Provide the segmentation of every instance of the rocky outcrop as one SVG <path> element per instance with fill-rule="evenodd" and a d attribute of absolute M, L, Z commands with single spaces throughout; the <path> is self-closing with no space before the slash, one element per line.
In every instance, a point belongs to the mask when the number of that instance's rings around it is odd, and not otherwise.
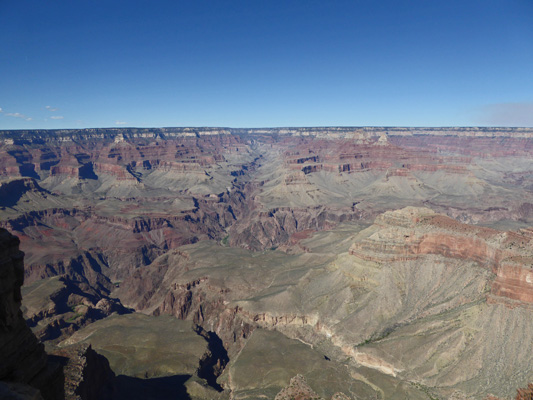
<path fill-rule="evenodd" d="M 275 400 L 323 400 L 318 395 L 318 394 L 311 389 L 302 375 L 297 375 L 291 379 L 289 385 L 283 389 L 276 395 Z"/>
<path fill-rule="evenodd" d="M 513 300 L 523 303 L 533 304 L 533 292 L 532 288 L 533 284 L 533 270 L 528 266 L 531 265 L 531 261 L 527 259 L 527 263 L 520 263 L 517 265 L 503 265 L 498 269 L 497 276 L 491 287 L 491 294 L 495 296 L 490 298 L 491 301 L 496 301 L 497 303 L 499 297 L 507 298 Z"/>
<path fill-rule="evenodd" d="M 50 194 L 49 192 L 39 186 L 33 178 L 20 178 L 18 179 L 14 179 L 4 182 L 0 182 L 0 207 L 11 207 L 15 205 L 29 192 L 44 199 Z"/>
<path fill-rule="evenodd" d="M 381 262 L 408 261 L 430 254 L 472 262 L 493 272 L 496 276 L 491 288 L 490 302 L 499 302 L 498 297 L 519 301 L 513 305 L 521 303 L 533 304 L 533 269 L 531 269 L 533 258 L 531 235 L 527 229 L 520 232 L 501 232 L 491 229 L 464 224 L 445 216 L 437 214 L 429 209 L 408 207 L 402 210 L 387 212 L 376 218 L 374 226 L 366 231 L 367 235 L 350 247 L 350 254 L 368 261 Z"/>
<path fill-rule="evenodd" d="M 517 390 L 517 395 L 515 400 L 533 400 L 533 384 L 529 384 L 527 388 L 522 388 Z"/>
<path fill-rule="evenodd" d="M 374 223 L 376 231 L 351 247 L 350 253 L 366 260 L 373 261 L 399 261 L 413 259 L 420 255 L 429 254 L 439 254 L 446 257 L 468 259 L 490 268 L 496 269 L 503 256 L 501 251 L 497 246 L 497 231 L 484 228 L 475 227 L 460 223 L 448 217 L 437 214 L 429 209 L 409 207 L 401 210 L 387 212 L 377 217 Z M 494 243 L 490 245 L 490 238 Z"/>
<path fill-rule="evenodd" d="M 529 385 L 525 388 L 521 388 L 517 389 L 517 393 L 515 399 L 516 400 L 533 400 L 533 384 L 527 384 Z M 494 396 L 488 396 L 483 400 L 503 400 L 499 398 Z"/>
<path fill-rule="evenodd" d="M 39 179 L 54 177 L 82 180 L 87 179 L 98 179 L 100 175 L 108 175 L 120 181 L 137 180 L 137 172 L 161 168 L 162 171 L 174 170 L 180 172 L 195 170 L 203 172 L 203 168 L 225 160 L 224 154 L 247 153 L 247 147 L 236 137 L 221 129 L 190 130 L 189 129 L 173 129 L 132 130 L 115 129 L 59 131 L 50 132 L 28 131 L 19 131 L 13 139 L 7 131 L 0 132 L 0 176 L 29 176 Z M 222 147 L 225 151 L 219 152 Z"/>
<path fill-rule="evenodd" d="M 18 248 L 19 240 L 4 229 L 0 229 L 0 353 L 2 357 L 0 361 L 0 380 L 10 382 L 27 384 L 39 389 L 45 399 L 62 398 L 61 370 L 58 364 L 50 363 L 42 345 L 37 339 L 26 324 L 20 309 L 21 303 L 21 288 L 24 276 L 23 263 L 23 254 Z"/>
<path fill-rule="evenodd" d="M 309 231 L 328 230 L 341 223 L 360 220 L 364 214 L 352 207 L 331 209 L 327 207 L 318 207 L 303 209 L 285 207 L 287 208 L 276 208 L 254 214 L 250 219 L 245 219 L 234 224 L 229 231 L 229 244 L 254 250 L 262 250 L 278 246 L 289 242 L 298 232 Z"/>
<path fill-rule="evenodd" d="M 323 400 L 308 384 L 304 376 L 300 375 L 297 375 L 291 379 L 289 385 L 283 389 L 276 395 L 275 400 Z M 343 393 L 335 393 L 331 398 L 331 400 L 350 400 L 350 398 Z"/>
<path fill-rule="evenodd" d="M 113 398 L 115 387 L 115 375 L 110 368 L 108 360 L 94 351 L 89 344 L 82 343 L 55 351 L 54 355 L 64 360 L 65 380 L 65 400 L 92 400 L 109 399 Z"/>
<path fill-rule="evenodd" d="M 57 342 L 86 325 L 115 313 L 120 314 L 131 312 L 122 305 L 119 300 L 105 295 L 88 284 L 82 281 L 75 281 L 67 276 L 60 276 L 38 281 L 24 288 L 23 311 L 28 324 L 33 329 L 36 336 L 42 341 L 52 341 Z"/>
<path fill-rule="evenodd" d="M 77 399 L 81 400 L 111 398 L 113 374 L 106 359 L 96 353 L 88 346 L 64 349 L 51 356 L 47 356 L 43 346 L 32 332 L 24 320 L 21 310 L 21 288 L 24 276 L 23 253 L 18 249 L 19 239 L 0 228 L 0 355 L 0 398 L 20 398 L 52 400 L 69 399 Z M 64 305 L 61 301 L 66 294 L 64 288 L 51 294 L 52 309 L 42 311 L 32 317 L 34 323 L 45 317 L 57 317 L 57 314 Z M 112 303 L 101 298 L 95 309 L 109 313 L 114 309 Z"/>

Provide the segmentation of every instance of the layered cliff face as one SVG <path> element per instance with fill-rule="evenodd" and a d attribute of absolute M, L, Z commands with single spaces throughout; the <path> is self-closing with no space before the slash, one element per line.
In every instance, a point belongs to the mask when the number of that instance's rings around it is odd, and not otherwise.
<path fill-rule="evenodd" d="M 148 264 L 169 249 L 206 239 L 225 240 L 229 245 L 261 250 L 286 244 L 297 232 L 329 229 L 341 223 L 360 219 L 370 221 L 381 212 L 410 205 L 425 205 L 462 221 L 526 226 L 532 203 L 529 155 L 532 132 L 524 129 L 440 129 L 360 128 L 329 128 L 250 130 L 169 128 L 165 129 L 114 129 L 63 131 L 0 132 L 0 207 L 1 225 L 21 237 L 23 250 L 27 253 L 27 281 L 73 272 L 86 277 L 91 284 L 111 288 L 111 283 L 120 281 L 135 267 Z"/>
<path fill-rule="evenodd" d="M 240 215 L 245 190 L 239 182 L 255 164 L 249 147 L 240 138 L 221 131 L 160 130 L 156 132 L 108 132 L 104 130 L 73 134 L 61 132 L 44 134 L 17 132 L 13 140 L 5 138 L 0 146 L 0 175 L 5 176 L 0 185 L 1 225 L 19 236 L 27 256 L 26 282 L 66 273 L 77 280 L 84 279 L 92 286 L 107 292 L 133 268 L 147 264 L 169 249 L 199 240 L 223 238 L 226 230 Z"/>
<path fill-rule="evenodd" d="M 210 340 L 221 342 L 230 362 L 202 355 L 204 369 L 218 371 L 208 379 L 195 372 L 178 385 L 186 395 L 251 398 L 263 392 L 274 398 L 300 372 L 319 397 L 330 398 L 337 392 L 352 398 L 378 396 L 389 398 L 481 398 L 490 393 L 508 397 L 531 380 L 527 359 L 533 291 L 530 223 L 533 210 L 531 158 L 533 134 L 532 129 L 474 128 L 351 128 L 213 129 L 168 128 L 160 129 L 0 132 L 0 225 L 19 236 L 26 255 L 25 315 L 35 332 L 51 346 L 68 339 L 76 330 L 82 336 L 109 320 L 111 331 L 127 321 L 111 315 L 129 308 L 164 319 L 165 314 L 198 325 Z M 318 374 L 282 354 L 305 354 L 310 362 L 351 383 L 322 384 Z M 259 339 L 280 346 L 282 356 L 268 359 L 277 375 L 257 365 L 256 354 L 267 354 Z M 269 377 L 254 383 L 243 376 L 251 370 Z"/>
<path fill-rule="evenodd" d="M 305 350 L 295 343 L 308 343 L 336 368 L 348 359 L 347 373 L 356 390 L 350 394 L 339 384 L 322 386 L 319 396 L 330 397 L 337 391 L 351 396 L 384 392 L 387 398 L 427 398 L 426 393 L 437 398 L 484 398 L 489 392 L 508 397 L 533 378 L 529 366 L 531 306 L 527 299 L 533 288 L 527 279 L 529 267 L 522 263 L 522 279 L 515 278 L 508 284 L 508 266 L 529 258 L 531 251 L 529 232 L 512 233 L 464 224 L 426 208 L 409 208 L 381 214 L 369 228 L 348 224 L 328 232 L 308 234 L 298 240 L 298 245 L 307 250 L 293 255 L 271 250 L 260 254 L 205 242 L 186 246 L 159 258 L 150 266 L 141 268 L 115 292 L 129 306 L 157 315 L 168 314 L 200 324 L 218 334 L 228 351 L 230 362 L 218 382 L 236 396 L 252 396 L 254 384 L 273 396 L 297 373 L 303 374 L 314 389 L 319 379 L 300 365 Z M 283 368 L 282 379 L 251 383 L 242 376 L 261 357 L 274 342 L 287 357 L 274 358 L 266 364 Z M 293 343 L 269 336 L 264 330 L 278 332 L 297 341 Z M 268 373 L 263 367 L 255 367 L 255 376 Z M 294 350 L 299 356 L 289 357 Z"/>
<path fill-rule="evenodd" d="M 492 229 L 466 225 L 446 216 L 439 215 L 431 210 L 410 207 L 399 211 L 387 212 L 377 217 L 367 237 L 356 243 L 350 248 L 350 254 L 362 259 L 375 262 L 393 262 L 413 260 L 425 255 L 437 255 L 474 263 L 493 272 L 497 276 L 491 286 L 490 301 L 503 301 L 502 297 L 511 301 L 506 304 L 515 304 L 513 301 L 529 304 L 533 303 L 533 271 L 532 267 L 533 255 L 533 237 L 528 229 L 517 232 L 502 232 Z"/>

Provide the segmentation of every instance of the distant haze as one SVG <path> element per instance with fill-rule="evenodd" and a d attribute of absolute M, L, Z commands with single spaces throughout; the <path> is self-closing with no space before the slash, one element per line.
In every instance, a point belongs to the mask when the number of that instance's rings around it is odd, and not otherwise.
<path fill-rule="evenodd" d="M 481 111 L 480 122 L 485 125 L 508 126 L 533 126 L 533 102 L 528 103 L 509 103 L 493 104 L 483 107 Z"/>

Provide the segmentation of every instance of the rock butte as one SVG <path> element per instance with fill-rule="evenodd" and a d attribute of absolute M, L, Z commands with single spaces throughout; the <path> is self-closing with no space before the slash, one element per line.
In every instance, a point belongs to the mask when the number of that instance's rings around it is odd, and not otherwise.
<path fill-rule="evenodd" d="M 4 349 L 1 380 L 11 382 L 0 390 L 40 392 L 44 398 L 107 396 L 125 398 L 180 395 L 190 398 L 362 398 L 459 399 L 510 398 L 533 381 L 529 354 L 533 353 L 533 253 L 533 166 L 533 128 L 470 128 L 322 127 L 316 128 L 237 129 L 225 128 L 94 129 L 42 131 L 0 131 L 0 226 L 19 237 L 21 250 L 25 253 L 24 270 L 16 239 L 2 230 L 3 303 L 8 305 L 2 316 Z M 27 323 L 53 356 L 48 358 L 18 312 L 23 273 L 24 279 L 22 310 Z M 189 353 L 178 351 L 180 342 L 191 346 Z M 103 393 L 87 392 L 89 386 L 103 387 Z M 530 387 L 517 393 L 521 400 L 531 393 Z M 170 358 L 161 353 L 161 345 L 172 349 Z M 112 372 L 102 354 L 109 356 Z M 112 343 L 105 338 L 124 338 Z"/>

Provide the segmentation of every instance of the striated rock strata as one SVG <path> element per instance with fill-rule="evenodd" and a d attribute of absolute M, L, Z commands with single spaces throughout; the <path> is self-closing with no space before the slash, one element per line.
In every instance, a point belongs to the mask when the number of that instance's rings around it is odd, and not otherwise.
<path fill-rule="evenodd" d="M 533 236 L 530 230 L 522 230 L 518 232 L 502 232 L 492 229 L 463 224 L 451 218 L 438 214 L 427 208 L 408 207 L 402 210 L 387 212 L 377 217 L 373 227 L 366 237 L 352 245 L 349 253 L 366 261 L 381 262 L 408 261 L 426 255 L 435 255 L 472 262 L 493 272 L 497 276 L 491 287 L 491 302 L 501 298 L 533 305 Z"/>

